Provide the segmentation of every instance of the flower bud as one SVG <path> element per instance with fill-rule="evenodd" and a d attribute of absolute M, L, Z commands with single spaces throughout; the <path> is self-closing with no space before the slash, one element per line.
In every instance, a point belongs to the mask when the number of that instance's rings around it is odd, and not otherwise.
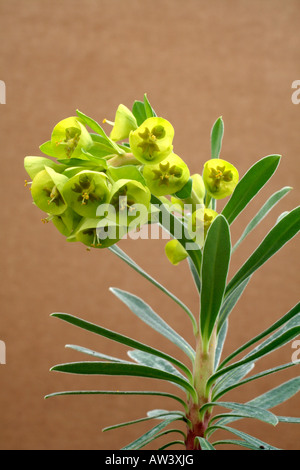
<path fill-rule="evenodd" d="M 228 162 L 224 160 L 218 159 L 211 159 L 205 163 L 204 167 L 203 176 L 204 183 L 208 194 L 212 197 L 216 199 L 221 199 L 231 195 L 234 189 L 237 184 L 239 179 L 239 175 L 237 169 L 233 165 Z"/>
<path fill-rule="evenodd" d="M 42 210 L 47 213 L 55 215 L 60 215 L 67 209 L 67 205 L 62 195 L 62 187 L 69 178 L 57 173 L 52 169 L 46 166 L 45 170 L 40 171 L 33 179 L 31 187 L 31 192 L 34 203 Z"/>
<path fill-rule="evenodd" d="M 136 158 L 136 159 L 145 164 L 151 164 L 158 163 L 165 159 L 173 150 L 173 145 L 172 145 L 174 134 L 174 127 L 166 120 L 159 117 L 152 117 L 145 120 L 135 131 L 131 131 L 129 137 L 129 141 L 132 152 Z"/>
<path fill-rule="evenodd" d="M 165 251 L 166 255 L 170 262 L 174 265 L 178 265 L 180 261 L 181 261 L 187 258 L 188 254 L 184 248 L 177 239 L 173 239 L 169 241 L 168 241 L 166 245 L 165 246 Z"/>
<path fill-rule="evenodd" d="M 131 225 L 132 229 L 135 221 L 136 220 L 140 226 L 148 221 L 148 214 L 150 207 L 151 194 L 148 188 L 141 183 L 135 180 L 120 179 L 112 185 L 110 203 L 115 208 L 116 223 L 122 226 L 127 226 Z"/>
<path fill-rule="evenodd" d="M 108 182 L 106 174 L 90 170 L 83 170 L 68 180 L 63 189 L 63 195 L 69 207 L 71 207 L 75 212 L 84 217 L 95 217 L 98 206 L 108 201 L 109 197 L 109 190 L 107 182 Z"/>
<path fill-rule="evenodd" d="M 120 104 L 116 112 L 114 126 L 110 134 L 110 138 L 114 141 L 119 141 L 124 140 L 128 138 L 131 131 L 135 130 L 138 127 L 136 119 L 132 113 L 127 107 L 122 104 Z"/>
<path fill-rule="evenodd" d="M 86 128 L 81 122 L 79 118 L 73 117 L 69 117 L 59 122 L 54 128 L 51 137 L 51 144 L 54 154 L 58 158 L 74 158 L 80 156 L 82 152 L 82 149 L 87 150 L 93 145 L 92 138 Z"/>
<path fill-rule="evenodd" d="M 192 187 L 193 191 L 195 192 L 197 197 L 202 201 L 203 201 L 205 196 L 205 191 L 206 193 L 204 182 L 202 176 L 199 174 L 195 174 L 191 176 L 193 182 Z"/>
<path fill-rule="evenodd" d="M 173 153 L 171 153 L 163 162 L 153 165 L 146 165 L 143 170 L 143 175 L 148 186 L 152 194 L 156 196 L 163 196 L 173 194 L 180 190 L 185 185 L 189 179 L 190 175 L 189 169 L 185 163 L 180 157 Z"/>
<path fill-rule="evenodd" d="M 191 238 L 201 247 L 203 247 L 207 232 L 211 224 L 215 218 L 218 214 L 217 212 L 211 209 L 206 208 L 204 207 L 194 211 L 188 222 L 188 231 Z"/>

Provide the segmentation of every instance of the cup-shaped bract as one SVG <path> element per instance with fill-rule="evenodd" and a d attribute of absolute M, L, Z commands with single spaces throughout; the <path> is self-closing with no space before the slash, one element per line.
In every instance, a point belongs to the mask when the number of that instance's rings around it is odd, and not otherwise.
<path fill-rule="evenodd" d="M 124 105 L 120 104 L 117 109 L 115 117 L 114 126 L 110 134 L 111 140 L 116 141 L 120 141 L 124 140 L 128 138 L 131 131 L 135 130 L 138 127 L 136 119 L 131 111 Z"/>
<path fill-rule="evenodd" d="M 161 162 L 163 160 L 172 152 L 173 148 L 174 128 L 168 121 L 160 117 L 152 117 L 147 119 L 135 130 L 130 132 L 129 138 L 129 142 L 131 150 L 136 159 L 145 164 L 152 164 Z"/>
<path fill-rule="evenodd" d="M 131 229 L 136 228 L 148 222 L 151 194 L 148 188 L 141 183 L 135 180 L 120 179 L 112 185 L 110 203 L 114 211 L 115 222 L 121 226 L 131 227 Z"/>
<path fill-rule="evenodd" d="M 145 165 L 143 171 L 143 175 L 148 186 L 152 194 L 159 197 L 160 196 L 171 195 L 182 189 L 184 185 L 189 181 L 190 173 L 187 164 L 177 155 L 172 152 L 164 161 L 154 165 Z"/>
<path fill-rule="evenodd" d="M 77 241 L 82 243 L 89 248 L 106 248 L 113 245 L 119 241 L 121 237 L 119 228 L 114 222 L 107 219 L 95 218 L 84 218 L 77 228 L 74 234 L 69 237 L 68 241 Z M 122 235 L 125 233 L 122 231 Z"/>
<path fill-rule="evenodd" d="M 196 210 L 188 220 L 188 232 L 192 240 L 193 240 L 201 247 L 203 247 L 207 232 L 211 224 L 215 218 L 218 214 L 217 212 L 211 209 L 207 208 L 203 207 Z"/>
<path fill-rule="evenodd" d="M 177 265 L 183 260 L 187 258 L 188 254 L 187 252 L 181 244 L 177 239 L 173 239 L 169 241 L 168 241 L 165 246 L 165 251 L 166 255 L 169 260 L 173 265 Z"/>
<path fill-rule="evenodd" d="M 24 167 L 29 176 L 33 179 L 39 172 L 45 169 L 45 166 L 49 167 L 53 169 L 58 173 L 62 173 L 65 170 L 66 166 L 61 164 L 56 163 L 53 161 L 45 157 L 35 156 L 26 156 L 24 160 Z"/>
<path fill-rule="evenodd" d="M 67 205 L 62 195 L 62 188 L 68 179 L 68 178 L 54 171 L 53 169 L 47 167 L 38 173 L 33 179 L 31 187 L 31 193 L 34 203 L 44 212 L 55 215 L 60 215 L 67 209 Z"/>
<path fill-rule="evenodd" d="M 51 222 L 52 222 L 59 232 L 66 237 L 68 237 L 72 235 L 82 219 L 82 217 L 71 209 L 72 208 L 67 207 L 67 209 L 60 215 L 55 215 L 50 217 Z"/>
<path fill-rule="evenodd" d="M 51 137 L 51 146 L 56 157 L 62 159 L 74 158 L 78 157 L 82 154 L 82 150 L 88 150 L 93 144 L 92 138 L 85 126 L 78 117 L 69 117 L 59 122 L 53 129 Z"/>
<path fill-rule="evenodd" d="M 216 199 L 222 199 L 232 194 L 238 182 L 239 178 L 239 174 L 236 168 L 230 163 L 224 160 L 216 158 L 218 159 L 209 159 L 204 165 L 203 176 L 203 180 L 208 194 L 212 197 Z"/>
<path fill-rule="evenodd" d="M 97 210 L 100 205 L 108 201 L 110 192 L 108 185 L 108 180 L 106 175 L 100 172 L 89 170 L 83 170 L 68 180 L 63 189 L 63 195 L 69 207 L 81 216 L 91 218 L 96 217 Z"/>

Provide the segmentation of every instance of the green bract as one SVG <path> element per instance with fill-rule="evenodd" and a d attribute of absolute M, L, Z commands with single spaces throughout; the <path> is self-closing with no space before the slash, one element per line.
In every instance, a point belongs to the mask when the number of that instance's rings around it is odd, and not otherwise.
<path fill-rule="evenodd" d="M 111 246 L 120 240 L 119 227 L 113 222 L 106 219 L 92 218 L 87 218 L 82 220 L 82 221 L 77 228 L 73 236 L 69 237 L 68 241 L 78 241 L 90 248 L 106 248 Z M 122 234 L 124 236 L 124 230 Z"/>
<path fill-rule="evenodd" d="M 31 192 L 34 203 L 42 210 L 47 213 L 51 214 L 56 215 L 62 214 L 66 209 L 67 205 L 62 195 L 61 190 L 65 181 L 69 180 L 62 175 L 59 174 L 47 167 L 47 169 L 41 171 L 34 177 L 31 188 Z"/>
<path fill-rule="evenodd" d="M 84 217 L 95 217 L 98 206 L 108 201 L 109 197 L 108 179 L 104 173 L 88 170 L 83 170 L 68 180 L 63 189 L 63 194 L 68 206 L 72 208 L 75 212 Z"/>
<path fill-rule="evenodd" d="M 115 222 L 123 227 L 131 225 L 132 228 L 142 225 L 148 221 L 148 212 L 150 208 L 150 203 L 151 195 L 149 189 L 139 182 L 135 180 L 120 179 L 112 185 L 111 194 L 109 203 L 113 207 L 115 211 L 112 215 L 108 214 L 108 217 L 115 218 Z"/>
<path fill-rule="evenodd" d="M 174 128 L 168 121 L 160 117 L 152 117 L 145 120 L 135 131 L 131 131 L 129 137 L 130 148 L 136 159 L 145 164 L 154 163 L 158 163 L 165 159 L 172 151 L 173 149 Z"/>
<path fill-rule="evenodd" d="M 174 239 L 169 241 L 168 241 L 166 245 L 165 246 L 165 251 L 166 255 L 170 262 L 174 265 L 178 265 L 180 262 L 188 257 L 188 254 L 181 244 L 180 244 L 178 240 Z"/>
<path fill-rule="evenodd" d="M 239 178 L 239 174 L 237 170 L 233 165 L 226 161 L 221 159 L 212 159 L 206 162 L 204 166 L 203 176 L 203 180 L 207 191 L 210 196 L 216 199 L 221 199 L 231 195 L 234 189 L 238 182 Z"/>
<path fill-rule="evenodd" d="M 204 241 L 206 237 L 207 232 L 211 224 L 215 218 L 219 214 L 215 211 L 204 207 L 198 209 L 193 213 L 188 222 L 188 230 L 192 239 L 196 241 L 201 247 L 204 245 Z"/>
<path fill-rule="evenodd" d="M 59 158 L 66 158 L 77 157 L 81 155 L 82 149 L 87 150 L 93 145 L 92 137 L 84 126 L 77 117 L 69 117 L 59 122 L 54 128 L 51 137 L 51 144 L 54 154 Z"/>
<path fill-rule="evenodd" d="M 50 217 L 50 219 L 54 225 L 59 231 L 64 236 L 68 237 L 73 233 L 75 229 L 78 225 L 82 218 L 81 216 L 68 207 L 61 215 L 55 215 Z"/>
<path fill-rule="evenodd" d="M 120 104 L 116 112 L 114 126 L 110 134 L 110 138 L 114 141 L 119 141 L 124 140 L 128 138 L 131 131 L 132 131 L 138 128 L 136 119 L 132 113 L 127 107 L 122 104 Z"/>
<path fill-rule="evenodd" d="M 178 155 L 171 153 L 163 162 L 153 165 L 144 165 L 143 173 L 146 183 L 153 195 L 162 196 L 173 194 L 180 190 L 185 185 L 189 179 L 190 175 L 189 169 L 185 163 Z"/>

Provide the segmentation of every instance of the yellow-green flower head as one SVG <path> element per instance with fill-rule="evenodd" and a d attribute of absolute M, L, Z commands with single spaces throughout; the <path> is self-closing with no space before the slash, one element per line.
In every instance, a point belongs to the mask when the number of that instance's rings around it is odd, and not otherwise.
<path fill-rule="evenodd" d="M 168 241 L 166 245 L 165 246 L 165 251 L 166 255 L 169 260 L 173 265 L 177 265 L 183 260 L 187 258 L 188 254 L 184 248 L 177 239 L 173 239 L 169 241 Z"/>
<path fill-rule="evenodd" d="M 138 127 L 136 119 L 131 111 L 124 105 L 120 104 L 116 112 L 114 126 L 110 134 L 110 138 L 114 141 L 119 141 L 124 140 L 128 138 L 131 131 L 135 130 Z"/>
<path fill-rule="evenodd" d="M 205 163 L 204 167 L 203 176 L 203 180 L 208 194 L 212 197 L 216 199 L 221 199 L 231 195 L 234 189 L 238 182 L 239 178 L 239 174 L 237 170 L 233 165 L 226 161 L 221 159 L 211 159 Z"/>
<path fill-rule="evenodd" d="M 82 243 L 89 248 L 106 248 L 116 243 L 120 240 L 119 235 L 119 227 L 115 224 L 107 219 L 103 220 L 99 218 L 84 218 L 77 228 L 75 233 L 73 236 L 69 237 L 68 241 L 77 241 Z"/>
<path fill-rule="evenodd" d="M 67 205 L 61 191 L 64 184 L 69 178 L 57 173 L 52 169 L 47 167 L 38 173 L 33 179 L 31 187 L 31 193 L 34 203 L 44 212 L 55 215 L 60 215 L 67 209 Z"/>
<path fill-rule="evenodd" d="M 163 196 L 173 194 L 180 190 L 185 185 L 189 179 L 190 175 L 189 169 L 185 163 L 178 155 L 171 153 L 163 162 L 153 165 L 145 165 L 143 171 L 143 175 L 147 185 L 154 196 Z"/>
<path fill-rule="evenodd" d="M 173 149 L 174 128 L 168 121 L 160 117 L 152 117 L 147 119 L 135 130 L 130 132 L 129 141 L 132 152 L 137 160 L 145 164 L 151 164 L 158 163 L 165 159 L 172 151 Z"/>
<path fill-rule="evenodd" d="M 69 207 L 73 209 L 75 212 L 84 217 L 96 217 L 96 214 L 98 206 L 104 203 L 108 202 L 110 191 L 108 187 L 108 180 L 106 174 L 90 170 L 83 170 L 68 180 L 63 189 L 63 195 Z"/>
<path fill-rule="evenodd" d="M 204 245 L 205 237 L 206 239 L 207 232 L 211 224 L 215 218 L 218 214 L 217 212 L 211 209 L 206 208 L 204 207 L 195 211 L 190 218 L 188 222 L 188 231 L 191 238 L 201 247 Z"/>
<path fill-rule="evenodd" d="M 112 185 L 111 194 L 109 203 L 112 205 L 115 210 L 116 219 L 116 223 L 125 226 L 131 225 L 132 229 L 135 221 L 137 225 L 141 225 L 148 222 L 148 214 L 150 207 L 151 194 L 148 188 L 141 183 L 135 180 L 120 179 Z"/>
<path fill-rule="evenodd" d="M 84 125 L 83 125 L 78 117 L 69 117 L 59 122 L 54 128 L 51 137 L 51 143 L 53 150 L 58 158 L 73 158 L 77 157 L 82 153 L 81 149 L 88 150 L 93 144 L 91 136 Z"/>

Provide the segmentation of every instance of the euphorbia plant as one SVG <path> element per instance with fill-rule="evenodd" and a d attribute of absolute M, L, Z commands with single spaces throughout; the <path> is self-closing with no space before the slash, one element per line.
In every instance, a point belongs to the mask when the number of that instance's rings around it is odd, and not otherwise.
<path fill-rule="evenodd" d="M 276 171 L 280 160 L 280 155 L 269 155 L 259 160 L 240 178 L 235 166 L 220 157 L 224 129 L 222 117 L 214 123 L 211 134 L 211 158 L 203 161 L 198 173 L 191 175 L 186 162 L 174 152 L 174 128 L 165 118 L 157 117 L 145 94 L 143 101 L 135 101 L 131 110 L 122 104 L 115 113 L 115 122 L 103 121 L 113 127 L 108 133 L 95 121 L 81 112 L 57 123 L 49 141 L 39 147 L 47 157 L 25 157 L 25 168 L 30 176 L 33 201 L 46 215 L 43 221 L 51 221 L 69 242 L 83 243 L 89 250 L 107 248 L 176 303 L 185 315 L 182 321 L 190 322 L 195 340 L 192 346 L 139 297 L 116 288 L 111 291 L 141 320 L 175 344 L 188 359 L 191 366 L 157 348 L 66 313 L 52 313 L 54 317 L 129 347 L 128 361 L 77 346 L 73 348 L 93 357 L 92 361 L 78 362 L 56 365 L 52 370 L 66 373 L 147 377 L 169 382 L 177 387 L 177 392 L 106 390 L 57 392 L 47 396 L 78 394 L 160 396 L 162 400 L 173 399 L 181 409 L 151 410 L 145 418 L 114 425 L 106 429 L 114 429 L 147 420 L 157 420 L 156 425 L 123 449 L 141 449 L 164 434 L 179 433 L 181 439 L 172 439 L 160 449 L 179 443 L 187 449 L 213 450 L 225 442 L 250 449 L 275 449 L 270 445 L 227 424 L 242 418 L 250 418 L 274 425 L 280 422 L 300 423 L 300 418 L 278 416 L 269 410 L 296 394 L 300 387 L 300 378 L 296 377 L 246 403 L 226 401 L 223 397 L 232 389 L 295 365 L 293 361 L 253 375 L 250 371 L 259 359 L 288 343 L 300 333 L 300 311 L 299 304 L 261 333 L 224 358 L 222 352 L 227 333 L 229 316 L 255 272 L 300 230 L 300 207 L 282 214 L 260 244 L 229 281 L 228 272 L 232 254 L 247 236 L 292 188 L 284 186 L 271 196 L 249 223 L 235 245 L 231 245 L 231 225 Z M 175 266 L 187 260 L 199 298 L 200 312 L 192 312 L 181 300 L 148 274 L 118 246 L 120 240 L 152 224 L 160 224 L 171 236 L 165 247 L 166 258 Z M 213 435 L 219 429 L 227 431 L 229 438 L 215 442 Z M 217 200 L 228 198 L 222 210 L 218 213 Z M 170 423 L 183 421 L 185 428 L 169 428 Z M 228 411 L 219 413 L 219 406 Z"/>

